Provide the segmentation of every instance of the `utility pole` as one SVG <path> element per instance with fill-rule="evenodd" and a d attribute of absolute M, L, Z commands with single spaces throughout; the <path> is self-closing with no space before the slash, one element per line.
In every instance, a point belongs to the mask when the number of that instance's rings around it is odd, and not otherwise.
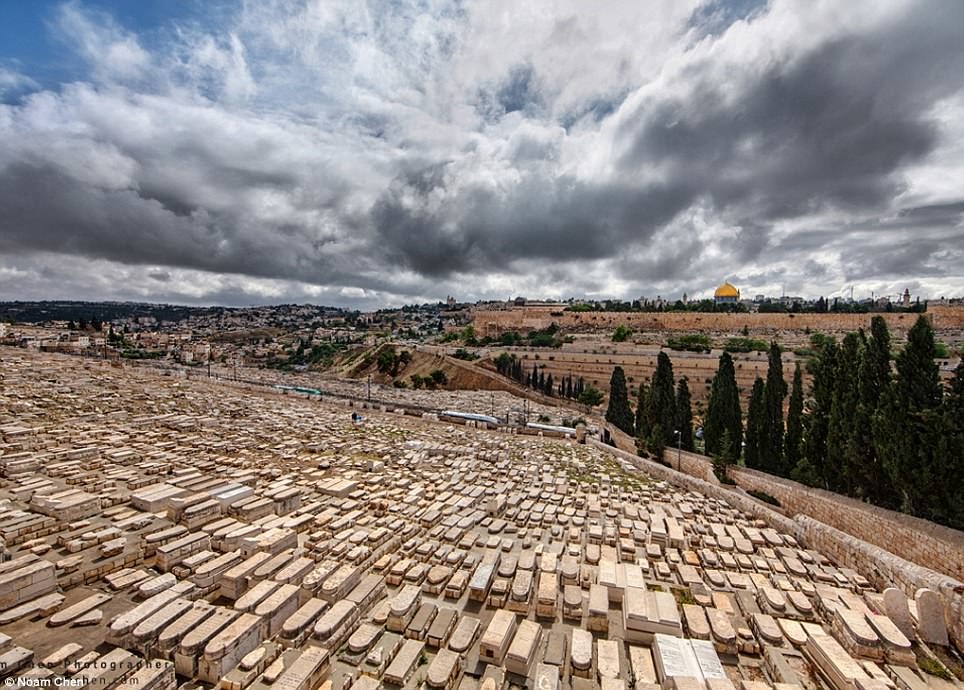
<path fill-rule="evenodd" d="M 676 435 L 678 444 L 678 455 L 677 472 L 681 471 L 681 430 L 675 430 Z"/>

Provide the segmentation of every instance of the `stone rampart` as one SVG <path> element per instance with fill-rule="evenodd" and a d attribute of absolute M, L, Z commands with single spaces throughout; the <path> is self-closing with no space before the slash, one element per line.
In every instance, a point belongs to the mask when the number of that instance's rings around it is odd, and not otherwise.
<path fill-rule="evenodd" d="M 903 339 L 905 332 L 916 322 L 918 314 L 912 313 L 849 314 L 833 313 L 715 313 L 693 312 L 589 312 L 567 311 L 561 306 L 514 307 L 503 310 L 478 310 L 473 313 L 473 326 L 478 337 L 496 336 L 509 331 L 525 332 L 545 328 L 553 324 L 570 331 L 611 331 L 618 325 L 625 325 L 636 330 L 645 331 L 738 334 L 745 329 L 755 334 L 776 336 L 782 331 L 797 331 L 846 332 L 869 328 L 872 317 L 879 315 L 883 317 L 895 338 Z M 933 305 L 925 313 L 936 330 L 964 330 L 964 305 Z"/>

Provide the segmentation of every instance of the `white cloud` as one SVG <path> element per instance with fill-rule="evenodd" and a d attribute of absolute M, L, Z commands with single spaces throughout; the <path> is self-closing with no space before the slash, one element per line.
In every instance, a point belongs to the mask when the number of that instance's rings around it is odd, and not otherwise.
<path fill-rule="evenodd" d="M 56 19 L 57 26 L 65 41 L 69 42 L 90 65 L 95 79 L 105 82 L 114 80 L 127 81 L 136 80 L 143 76 L 151 64 L 151 56 L 140 44 L 136 36 L 120 27 L 108 13 L 90 11 L 77 2 L 73 1 L 61 6 Z"/>
<path fill-rule="evenodd" d="M 8 189 L 33 189 L 40 179 L 52 197 L 38 210 L 0 196 L 0 210 L 20 224 L 1 229 L 0 250 L 10 271 L 66 245 L 83 263 L 107 262 L 112 273 L 128 271 L 125 290 L 147 300 L 159 287 L 140 266 L 161 267 L 193 302 L 215 295 L 285 300 L 285 294 L 351 300 L 527 295 L 693 295 L 735 275 L 762 289 L 813 290 L 815 270 L 822 286 L 858 284 L 888 289 L 903 280 L 945 292 L 961 289 L 964 258 L 941 246 L 964 235 L 952 204 L 964 201 L 954 184 L 964 168 L 964 109 L 962 52 L 932 14 L 956 12 L 950 0 L 773 2 L 710 33 L 693 21 L 699 0 L 597 3 L 590 14 L 577 0 L 455 3 L 252 0 L 216 31 L 185 25 L 164 34 L 170 42 L 148 41 L 77 1 L 60 8 L 53 29 L 89 65 L 89 79 L 0 106 L 0 170 Z M 905 26 L 915 53 L 897 53 L 892 71 L 881 73 L 884 42 Z M 947 221 L 906 214 L 903 208 L 947 203 Z M 40 88 L 26 76 L 0 69 L 0 89 Z M 107 289 L 89 281 L 91 295 Z M 50 259 L 51 271 L 69 265 Z"/>
<path fill-rule="evenodd" d="M 38 88 L 38 84 L 32 79 L 16 70 L 5 67 L 0 64 L 0 98 L 19 92 Z"/>

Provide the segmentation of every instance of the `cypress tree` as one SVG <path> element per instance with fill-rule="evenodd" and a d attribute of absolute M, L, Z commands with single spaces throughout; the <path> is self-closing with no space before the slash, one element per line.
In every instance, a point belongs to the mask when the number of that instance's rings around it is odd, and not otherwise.
<path fill-rule="evenodd" d="M 650 408 L 650 399 L 649 388 L 645 381 L 640 383 L 637 395 L 637 406 L 635 414 L 635 422 L 637 442 L 637 447 L 640 451 L 646 448 L 649 436 L 652 429 L 652 416 Z"/>
<path fill-rule="evenodd" d="M 802 373 L 798 362 L 794 371 L 789 402 L 784 443 L 784 459 L 783 466 L 788 473 L 797 466 L 800 460 L 803 430 L 803 396 Z"/>
<path fill-rule="evenodd" d="M 676 397 L 676 411 L 677 417 L 676 428 L 680 430 L 680 446 L 683 450 L 694 451 L 692 420 L 691 395 L 689 390 L 687 377 L 682 376 L 677 384 Z"/>
<path fill-rule="evenodd" d="M 877 440 L 873 432 L 873 420 L 890 383 L 891 376 L 890 355 L 890 334 L 882 316 L 873 316 L 871 323 L 871 335 L 865 342 L 858 373 L 858 403 L 854 419 L 853 440 L 854 460 L 858 474 L 855 494 L 868 499 L 875 504 L 892 508 L 900 507 L 898 498 L 882 466 L 877 448 Z"/>
<path fill-rule="evenodd" d="M 736 460 L 743 439 L 742 416 L 739 399 L 739 393 L 736 383 L 734 366 L 730 354 L 724 351 L 720 357 L 718 368 L 711 385 L 711 389 L 704 429 L 704 436 L 706 452 L 711 455 L 719 454 L 723 446 L 723 434 L 729 430 L 729 455 L 725 460 L 731 463 Z"/>
<path fill-rule="evenodd" d="M 758 469 L 763 465 L 761 461 L 763 440 L 763 419 L 765 415 L 765 384 L 762 378 L 757 377 L 753 385 L 748 405 L 744 454 L 744 462 L 747 467 Z"/>
<path fill-rule="evenodd" d="M 725 430 L 720 442 L 720 450 L 712 456 L 712 465 L 714 473 L 721 482 L 727 478 L 727 467 L 734 462 L 731 460 L 736 454 L 732 441 L 729 430 Z"/>
<path fill-rule="evenodd" d="M 848 333 L 843 341 L 839 352 L 829 420 L 827 442 L 827 462 L 829 486 L 831 490 L 853 495 L 856 471 L 853 461 L 853 439 L 855 415 L 858 401 L 857 375 L 861 353 L 860 336 L 856 333 Z"/>
<path fill-rule="evenodd" d="M 933 331 L 927 319 L 922 315 L 908 333 L 907 343 L 897 357 L 896 364 L 897 374 L 895 384 L 891 386 L 880 413 L 875 416 L 874 428 L 879 442 L 878 447 L 882 463 L 893 485 L 899 492 L 902 511 L 921 517 L 930 518 L 934 509 L 931 498 L 935 491 L 940 491 L 940 472 L 936 456 L 940 426 L 942 395 L 938 366 L 934 360 L 936 353 Z"/>
<path fill-rule="evenodd" d="M 551 396 L 553 395 L 553 390 L 554 386 L 552 377 L 551 372 L 546 378 L 545 387 L 544 391 L 546 395 Z"/>
<path fill-rule="evenodd" d="M 626 433 L 632 435 L 634 434 L 634 423 L 633 414 L 629 405 L 624 371 L 620 366 L 616 366 L 611 376 L 609 402 L 605 419 Z"/>
<path fill-rule="evenodd" d="M 935 360 L 937 353 L 933 330 L 927 318 L 921 315 L 914 326 L 908 331 L 908 342 L 896 359 L 898 388 L 911 409 L 923 410 L 936 408 L 942 401 L 942 389 L 939 377 L 939 369 Z"/>
<path fill-rule="evenodd" d="M 934 519 L 955 529 L 964 530 L 964 360 L 956 368 L 942 403 L 941 430 L 937 450 L 937 473 L 940 478 L 940 491 L 937 509 L 935 510 Z"/>
<path fill-rule="evenodd" d="M 828 474 L 826 468 L 827 442 L 839 348 L 835 341 L 828 339 L 823 344 L 816 358 L 812 364 L 811 372 L 813 376 L 811 395 L 805 406 L 807 410 L 805 421 L 804 453 L 792 475 L 797 480 L 810 485 L 828 489 Z"/>
<path fill-rule="evenodd" d="M 786 396 L 787 388 L 783 376 L 781 352 L 779 346 L 772 341 L 769 349 L 767 378 L 764 390 L 764 412 L 760 429 L 760 468 L 771 473 L 781 475 L 786 474 L 782 466 L 784 425 L 783 420 L 783 400 Z"/>
<path fill-rule="evenodd" d="M 650 398 L 649 408 L 654 422 L 654 427 L 650 432 L 649 448 L 657 457 L 661 457 L 662 451 L 666 446 L 676 444 L 675 434 L 677 421 L 673 374 L 671 361 L 666 353 L 661 351 L 658 355 L 656 368 L 652 377 L 649 394 Z"/>

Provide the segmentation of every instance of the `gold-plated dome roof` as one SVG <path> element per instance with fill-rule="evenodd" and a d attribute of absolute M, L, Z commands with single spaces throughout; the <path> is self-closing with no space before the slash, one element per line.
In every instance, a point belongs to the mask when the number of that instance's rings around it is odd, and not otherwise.
<path fill-rule="evenodd" d="M 733 285 L 728 282 L 725 282 L 717 288 L 714 294 L 714 298 L 739 298 L 739 292 Z"/>

